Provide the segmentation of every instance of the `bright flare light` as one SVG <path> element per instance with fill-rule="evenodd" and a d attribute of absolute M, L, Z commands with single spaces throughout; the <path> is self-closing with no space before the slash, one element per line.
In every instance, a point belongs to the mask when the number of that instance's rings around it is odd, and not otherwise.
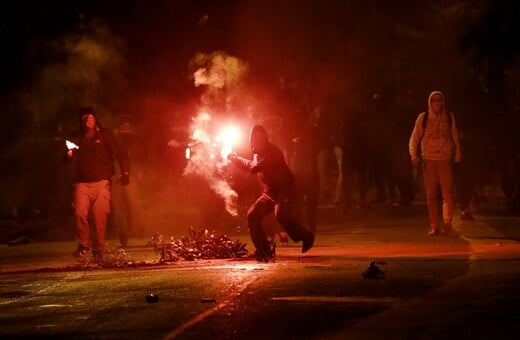
<path fill-rule="evenodd" d="M 235 126 L 231 126 L 224 129 L 217 138 L 217 141 L 222 145 L 221 152 L 221 156 L 224 160 L 231 153 L 234 145 L 239 142 L 240 138 L 240 132 Z"/>
<path fill-rule="evenodd" d="M 72 142 L 68 140 L 64 141 L 66 142 L 66 146 L 68 150 L 79 149 L 79 146 Z"/>

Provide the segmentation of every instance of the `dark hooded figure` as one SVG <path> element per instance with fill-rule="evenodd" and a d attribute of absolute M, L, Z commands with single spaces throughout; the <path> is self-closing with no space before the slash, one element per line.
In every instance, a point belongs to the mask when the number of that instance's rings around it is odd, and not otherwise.
<path fill-rule="evenodd" d="M 76 171 L 74 183 L 74 214 L 76 230 L 76 240 L 79 244 L 77 249 L 72 255 L 76 257 L 85 256 L 90 247 L 90 217 L 93 224 L 93 251 L 94 259 L 100 261 L 104 253 L 107 218 L 110 212 L 111 188 L 112 178 L 114 174 L 114 164 L 113 159 L 117 158 L 122 176 L 118 182 L 122 185 L 129 185 L 129 161 L 127 153 L 120 149 L 115 137 L 109 130 L 102 127 L 97 120 L 94 109 L 89 107 L 79 109 L 80 128 L 71 134 L 68 140 L 76 145 L 68 145 L 67 157 L 76 159 Z"/>
<path fill-rule="evenodd" d="M 294 178 L 280 149 L 269 141 L 265 128 L 259 125 L 254 125 L 250 132 L 250 148 L 253 154 L 253 159 L 249 160 L 232 153 L 228 157 L 235 166 L 256 175 L 262 184 L 263 192 L 249 209 L 247 215 L 247 220 L 251 238 L 256 250 L 255 254 L 258 261 L 267 262 L 273 258 L 274 254 L 262 225 L 264 217 L 274 211 L 276 219 L 294 242 L 303 241 L 302 253 L 308 251 L 314 245 L 314 235 L 295 219 L 292 213 L 292 206 L 295 196 Z"/>

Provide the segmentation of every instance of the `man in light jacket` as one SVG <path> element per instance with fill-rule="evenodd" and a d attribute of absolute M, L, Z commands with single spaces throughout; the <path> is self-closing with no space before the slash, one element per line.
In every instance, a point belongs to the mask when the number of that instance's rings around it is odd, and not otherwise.
<path fill-rule="evenodd" d="M 453 204 L 453 175 L 452 162 L 461 162 L 461 151 L 456 124 L 452 113 L 446 112 L 445 97 L 441 91 L 433 91 L 428 98 L 428 111 L 420 113 L 417 119 L 409 141 L 409 152 L 413 166 L 418 166 L 422 161 L 424 180 L 427 198 L 430 223 L 429 235 L 436 235 L 440 233 L 447 236 L 452 230 Z M 438 198 L 438 189 L 440 185 L 443 201 L 442 210 L 443 224 L 439 229 Z"/>

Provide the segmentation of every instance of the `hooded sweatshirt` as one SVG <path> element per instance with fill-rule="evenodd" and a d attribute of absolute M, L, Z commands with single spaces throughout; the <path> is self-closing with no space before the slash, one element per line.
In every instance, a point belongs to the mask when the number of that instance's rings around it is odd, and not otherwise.
<path fill-rule="evenodd" d="M 252 150 L 253 154 L 253 160 L 237 157 L 232 160 L 232 163 L 239 168 L 248 171 L 252 174 L 256 175 L 263 187 L 263 192 L 273 199 L 278 200 L 281 194 L 293 193 L 294 189 L 294 177 L 286 162 L 282 151 L 276 146 L 268 141 L 267 135 L 264 128 L 260 126 L 254 126 L 251 130 L 251 135 L 250 140 L 252 140 L 253 132 L 261 133 L 265 139 L 264 145 L 261 150 Z M 253 141 L 249 143 L 253 146 Z"/>
<path fill-rule="evenodd" d="M 453 160 L 456 162 L 461 162 L 461 151 L 457 128 L 453 114 L 446 111 L 445 98 L 441 91 L 433 91 L 428 98 L 428 120 L 426 123 L 426 129 L 423 129 L 423 120 L 425 117 L 425 112 L 420 113 L 417 119 L 409 141 L 409 152 L 412 160 L 421 157 L 426 160 Z M 432 108 L 431 98 L 437 94 L 442 98 L 443 105 L 440 113 L 435 113 Z M 422 155 L 418 155 L 418 150 L 419 142 Z M 448 117 L 449 113 L 451 116 L 451 128 Z"/>

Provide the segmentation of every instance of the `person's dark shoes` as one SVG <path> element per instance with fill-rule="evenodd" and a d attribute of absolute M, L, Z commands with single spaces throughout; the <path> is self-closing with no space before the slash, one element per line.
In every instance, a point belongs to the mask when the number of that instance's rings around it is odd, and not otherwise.
<path fill-rule="evenodd" d="M 302 248 L 301 252 L 304 253 L 305 253 L 313 247 L 314 243 L 315 237 L 313 233 L 309 233 L 309 235 L 304 239 L 303 240 Z"/>
<path fill-rule="evenodd" d="M 275 242 L 270 242 L 268 246 L 264 249 L 257 249 L 254 254 L 255 257 L 258 262 L 268 263 L 274 260 L 276 252 L 276 246 Z"/>
<path fill-rule="evenodd" d="M 260 262 L 267 263 L 273 260 L 274 258 L 273 254 L 272 254 L 269 252 L 259 252 L 257 249 L 254 254 L 257 261 Z"/>
<path fill-rule="evenodd" d="M 469 210 L 466 210 L 461 212 L 460 219 L 462 221 L 474 221 L 474 218 Z"/>
<path fill-rule="evenodd" d="M 271 261 L 272 259 L 272 257 L 268 254 L 264 254 L 256 252 L 255 253 L 255 257 L 258 262 L 267 263 Z"/>
<path fill-rule="evenodd" d="M 87 247 L 79 246 L 78 247 L 72 254 L 73 257 L 79 258 L 83 257 L 88 253 L 89 249 Z"/>
<path fill-rule="evenodd" d="M 435 236 L 439 234 L 439 232 L 438 225 L 434 224 L 432 224 L 431 226 L 430 224 L 430 229 L 428 233 L 428 236 Z"/>

